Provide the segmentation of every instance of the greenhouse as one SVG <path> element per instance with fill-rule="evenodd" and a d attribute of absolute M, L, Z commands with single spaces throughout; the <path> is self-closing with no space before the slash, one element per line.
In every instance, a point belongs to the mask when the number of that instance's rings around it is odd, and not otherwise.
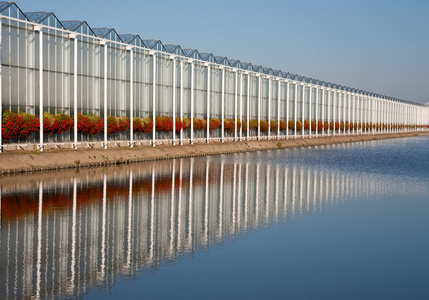
<path fill-rule="evenodd" d="M 185 49 L 178 45 L 165 45 L 159 40 L 146 40 L 136 34 L 120 34 L 113 28 L 93 28 L 84 20 L 59 20 L 53 12 L 24 12 L 13 2 L 0 2 L 1 31 L 0 36 L 1 63 L 0 68 L 0 109 L 1 121 L 0 151 L 19 149 L 83 148 L 151 145 L 235 141 L 254 139 L 271 139 L 385 133 L 427 130 L 429 122 L 429 107 L 424 105 L 302 76 L 209 53 L 201 53 L 196 49 Z"/>

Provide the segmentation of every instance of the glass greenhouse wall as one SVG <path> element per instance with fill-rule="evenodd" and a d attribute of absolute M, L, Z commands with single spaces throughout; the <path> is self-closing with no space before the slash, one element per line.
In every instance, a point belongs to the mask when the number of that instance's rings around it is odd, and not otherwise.
<path fill-rule="evenodd" d="M 0 39 L 1 53 L 0 100 L 1 130 L 0 149 L 43 149 L 55 147 L 67 148 L 129 146 L 169 143 L 178 144 L 200 142 L 356 134 L 391 133 L 414 130 L 427 130 L 429 122 L 429 110 L 427 106 L 377 94 L 250 64 L 191 49 L 183 49 L 178 45 L 164 45 L 158 40 L 142 40 L 139 35 L 119 34 L 112 28 L 92 28 L 84 21 L 59 21 L 53 12 L 24 13 L 14 2 L 0 2 L 1 32 Z"/>

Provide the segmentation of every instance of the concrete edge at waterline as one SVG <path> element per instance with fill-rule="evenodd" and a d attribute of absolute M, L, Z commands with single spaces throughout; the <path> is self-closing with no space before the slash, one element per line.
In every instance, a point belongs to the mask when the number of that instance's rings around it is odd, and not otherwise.
<path fill-rule="evenodd" d="M 248 152 L 266 150 L 324 145 L 378 140 L 396 138 L 402 138 L 423 135 L 429 135 L 429 132 L 409 132 L 407 133 L 345 136 L 313 137 L 281 139 L 241 141 L 220 143 L 221 142 L 201 143 L 190 145 L 161 145 L 156 147 L 146 146 L 131 148 L 92 149 L 84 150 L 57 150 L 42 152 L 8 152 L 0 153 L 0 175 L 19 173 L 34 172 L 95 167 L 170 159 Z"/>

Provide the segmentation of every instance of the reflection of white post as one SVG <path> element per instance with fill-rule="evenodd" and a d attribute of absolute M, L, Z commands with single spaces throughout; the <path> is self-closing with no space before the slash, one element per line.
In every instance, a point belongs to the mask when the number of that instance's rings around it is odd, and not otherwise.
<path fill-rule="evenodd" d="M 245 181 L 244 200 L 244 215 L 245 229 L 247 229 L 248 225 L 248 172 L 249 165 L 250 164 L 246 163 L 245 174 Z"/>
<path fill-rule="evenodd" d="M 275 172 L 275 219 L 277 222 L 278 218 L 279 200 L 279 168 L 277 164 Z"/>
<path fill-rule="evenodd" d="M 237 207 L 236 202 L 236 192 L 237 194 L 236 187 L 237 186 L 236 179 L 237 164 L 235 162 L 234 164 L 233 179 L 233 183 L 232 202 L 232 232 L 235 233 L 236 231 L 236 224 L 237 220 L 236 215 L 236 211 Z"/>
<path fill-rule="evenodd" d="M 238 182 L 237 187 L 238 185 L 237 202 L 238 202 L 237 209 L 237 223 L 240 229 L 241 225 L 241 216 L 242 210 L 241 206 L 242 202 L 242 197 L 241 193 L 242 187 L 241 175 L 242 169 L 242 164 L 240 163 L 238 167 Z"/>
<path fill-rule="evenodd" d="M 295 207 L 296 197 L 296 168 L 294 165 L 292 173 L 292 213 L 294 216 L 295 212 L 296 206 Z"/>
<path fill-rule="evenodd" d="M 38 218 L 38 236 L 37 255 L 37 259 L 36 292 L 36 298 L 40 299 L 41 285 L 41 257 L 42 235 L 42 219 L 43 197 L 43 182 L 39 182 L 39 197 Z M 72 267 L 72 276 L 74 275 L 74 271 Z"/>
<path fill-rule="evenodd" d="M 270 201 L 270 180 L 269 182 L 270 176 L 270 165 L 267 165 L 266 174 L 266 188 L 265 203 L 266 201 L 265 210 L 265 220 L 268 224 L 269 219 Z"/>
<path fill-rule="evenodd" d="M 255 189 L 256 187 L 255 202 L 255 210 L 256 212 L 255 216 L 256 224 L 254 225 L 257 225 L 259 221 L 259 186 L 260 168 L 260 164 L 258 163 L 256 167 L 256 184 Z"/>
<path fill-rule="evenodd" d="M 206 164 L 206 182 L 205 191 L 204 216 L 204 240 L 207 244 L 208 242 L 208 216 L 209 192 L 209 162 L 207 159 Z"/>
<path fill-rule="evenodd" d="M 171 195 L 171 204 L 170 223 L 170 253 L 173 254 L 174 248 L 174 238 L 175 232 L 174 234 L 175 222 L 175 218 L 174 220 L 175 214 L 174 210 L 175 208 L 175 197 L 174 193 L 175 189 L 175 167 L 176 161 L 177 160 L 173 159 L 172 164 L 173 164 L 172 169 L 172 173 L 171 177 L 172 182 Z"/>
<path fill-rule="evenodd" d="M 74 288 L 75 281 L 75 277 L 76 269 L 75 271 L 76 263 L 76 231 L 77 215 L 76 217 L 77 211 L 77 180 L 75 177 L 73 180 L 73 198 L 72 219 L 72 244 L 71 249 L 72 247 L 71 256 L 71 289 Z"/>
<path fill-rule="evenodd" d="M 190 249 L 193 243 L 193 166 L 194 160 L 195 159 L 191 158 L 190 163 L 189 192 L 189 227 L 188 234 L 189 234 L 188 238 Z"/>
<path fill-rule="evenodd" d="M 152 167 L 152 178 L 151 199 L 151 205 L 150 220 L 151 218 L 150 227 L 150 244 L 149 249 L 150 247 L 149 253 L 149 257 L 152 262 L 154 258 L 154 246 L 155 222 L 155 169 L 153 165 Z"/>
<path fill-rule="evenodd" d="M 283 201 L 284 209 L 284 217 L 288 216 L 287 215 L 287 194 L 288 188 L 287 190 L 288 180 L 288 168 L 285 168 L 284 173 L 284 197 Z"/>
<path fill-rule="evenodd" d="M 130 177 L 129 190 L 129 194 L 128 219 L 128 229 L 127 242 L 128 246 L 127 257 L 127 267 L 130 268 L 131 266 L 131 242 L 132 226 L 133 222 L 132 221 L 132 196 L 133 176 L 133 172 L 134 171 L 130 170 Z"/>
<path fill-rule="evenodd" d="M 106 221 L 107 201 L 107 178 L 105 173 L 103 176 L 103 192 L 102 213 L 102 235 L 101 256 L 101 276 L 103 279 L 105 275 L 106 263 Z"/>
<path fill-rule="evenodd" d="M 218 237 L 221 238 L 223 233 L 223 207 L 224 209 L 223 200 L 223 185 L 224 177 L 223 179 L 224 171 L 224 163 L 222 160 L 221 165 L 220 179 L 219 206 L 219 226 Z"/>

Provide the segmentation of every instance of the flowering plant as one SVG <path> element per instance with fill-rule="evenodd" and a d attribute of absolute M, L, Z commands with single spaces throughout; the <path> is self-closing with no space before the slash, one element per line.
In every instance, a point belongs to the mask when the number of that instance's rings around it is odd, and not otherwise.
<path fill-rule="evenodd" d="M 287 122 L 283 120 L 280 120 L 280 125 L 279 123 L 280 129 L 280 131 L 286 131 L 287 129 Z"/>
<path fill-rule="evenodd" d="M 83 115 L 80 113 L 78 113 L 78 131 L 83 133 L 87 135 L 95 135 L 100 133 L 103 132 L 104 128 L 104 120 L 100 116 L 94 115 Z"/>
<path fill-rule="evenodd" d="M 315 121 L 311 121 L 311 129 L 312 131 L 316 131 L 317 127 L 317 125 Z"/>
<path fill-rule="evenodd" d="M 304 120 L 304 130 L 308 130 L 310 127 L 310 122 L 308 120 Z"/>
<path fill-rule="evenodd" d="M 301 121 L 297 121 L 296 124 L 296 130 L 298 131 L 302 130 L 303 126 L 302 122 Z"/>
<path fill-rule="evenodd" d="M 133 131 L 139 133 L 150 133 L 153 129 L 153 123 L 152 118 L 146 117 L 147 118 L 142 118 L 134 117 L 133 120 Z"/>
<path fill-rule="evenodd" d="M 251 119 L 249 122 L 249 128 L 250 130 L 258 128 L 258 120 L 255 119 Z"/>
<path fill-rule="evenodd" d="M 235 121 L 232 119 L 225 119 L 224 122 L 224 127 L 226 131 L 230 134 L 234 132 L 235 130 Z"/>
<path fill-rule="evenodd" d="M 183 118 L 182 124 L 183 126 L 183 130 L 185 130 L 189 128 L 190 128 L 191 124 L 191 119 L 189 118 Z"/>
<path fill-rule="evenodd" d="M 266 120 L 261 120 L 260 123 L 260 130 L 263 132 L 268 132 L 270 126 L 268 121 Z"/>
<path fill-rule="evenodd" d="M 175 123 L 175 127 L 176 133 L 180 133 L 180 131 L 181 131 L 183 127 L 183 123 L 181 119 L 179 118 L 181 117 L 176 117 Z"/>
<path fill-rule="evenodd" d="M 242 119 L 241 122 L 241 127 L 243 131 L 243 132 L 247 132 L 247 121 L 244 119 Z"/>
<path fill-rule="evenodd" d="M 194 123 L 193 126 L 194 129 L 200 131 L 207 127 L 207 121 L 203 119 L 195 118 L 194 116 L 193 123 Z"/>
<path fill-rule="evenodd" d="M 294 120 L 289 120 L 289 124 L 288 125 L 289 129 L 294 129 L 295 128 L 295 124 Z"/>
<path fill-rule="evenodd" d="M 329 126 L 329 122 L 328 121 L 324 121 L 324 127 L 323 128 L 325 131 L 328 130 Z"/>
<path fill-rule="evenodd" d="M 319 132 L 323 131 L 324 127 L 324 125 L 322 121 L 318 121 L 317 128 L 317 129 Z"/>
<path fill-rule="evenodd" d="M 23 120 L 22 116 L 20 116 L 17 114 L 8 110 L 7 110 L 3 112 L 2 125 L 2 136 L 5 141 L 9 141 L 11 138 L 15 138 L 19 137 L 21 131 Z"/>
<path fill-rule="evenodd" d="M 278 122 L 274 120 L 271 120 L 269 126 L 270 131 L 273 132 L 277 131 L 278 130 L 278 126 L 279 126 Z"/>
<path fill-rule="evenodd" d="M 43 112 L 43 130 L 45 134 L 50 135 L 56 133 L 60 134 L 65 132 L 71 129 L 73 125 L 73 118 L 65 114 L 61 113 L 59 113 L 55 115 L 51 113 L 47 112 Z"/>
<path fill-rule="evenodd" d="M 171 117 L 167 116 L 156 116 L 156 130 L 158 131 L 162 131 L 169 132 L 173 130 L 173 120 Z"/>
<path fill-rule="evenodd" d="M 222 124 L 221 120 L 215 118 L 211 118 L 209 122 L 209 130 L 212 131 L 216 129 L 220 126 L 222 125 Z"/>

